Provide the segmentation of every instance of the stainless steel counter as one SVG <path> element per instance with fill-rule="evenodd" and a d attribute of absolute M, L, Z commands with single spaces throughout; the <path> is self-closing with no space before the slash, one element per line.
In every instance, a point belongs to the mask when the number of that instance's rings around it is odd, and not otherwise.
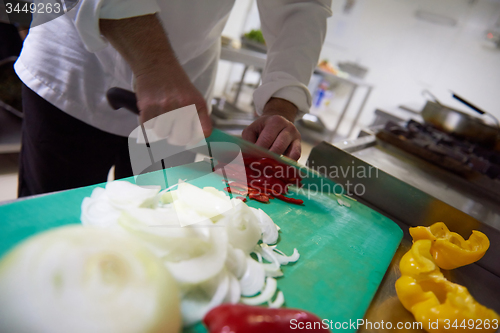
<path fill-rule="evenodd" d="M 395 288 L 395 282 L 401 275 L 399 269 L 399 263 L 401 258 L 410 248 L 412 243 L 411 238 L 408 232 L 408 226 L 401 222 L 397 222 L 404 231 L 404 237 L 398 249 L 366 314 L 364 320 L 372 322 L 391 322 L 394 328 L 398 322 L 407 322 L 414 323 L 414 318 L 412 314 L 404 308 L 397 296 Z M 477 264 L 473 264 L 450 271 L 442 271 L 448 280 L 466 286 L 475 299 L 482 304 L 500 313 L 500 278 Z M 403 330 L 406 332 L 426 332 L 415 325 L 411 329 Z M 380 332 L 382 330 L 368 329 L 364 325 L 358 332 Z"/>
<path fill-rule="evenodd" d="M 477 188 L 463 178 L 411 154 L 405 152 L 398 148 L 379 140 L 372 136 L 366 138 L 340 142 L 334 145 L 368 164 L 373 166 L 422 191 L 431 195 L 455 208 L 500 231 L 500 199 Z"/>
<path fill-rule="evenodd" d="M 457 232 L 467 239 L 472 230 L 481 230 L 489 237 L 491 244 L 487 253 L 479 262 L 451 271 L 443 271 L 449 280 L 466 286 L 476 300 L 500 313 L 500 198 L 494 198 L 474 188 L 463 179 L 427 162 L 389 145 L 379 142 L 372 136 L 338 143 L 334 145 L 324 142 L 312 149 L 307 165 L 347 188 L 349 182 L 351 191 L 354 185 L 358 183 L 358 194 L 362 186 L 365 192 L 355 198 L 361 202 L 392 219 L 403 229 L 405 236 L 364 319 L 374 322 L 382 320 L 395 323 L 399 321 L 414 321 L 413 316 L 405 310 L 397 298 L 394 285 L 400 274 L 398 265 L 401 257 L 411 247 L 411 238 L 408 232 L 410 226 L 422 225 L 427 226 L 439 221 L 445 222 L 451 230 Z M 346 171 L 349 166 L 357 172 L 329 172 L 334 168 Z M 358 171 L 372 169 L 371 176 L 363 177 Z M 359 332 L 377 331 L 364 328 Z M 420 330 L 408 330 L 413 333 Z"/>

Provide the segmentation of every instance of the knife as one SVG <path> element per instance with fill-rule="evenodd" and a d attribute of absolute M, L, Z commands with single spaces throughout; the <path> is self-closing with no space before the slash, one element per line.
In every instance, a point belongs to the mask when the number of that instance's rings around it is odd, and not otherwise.
<path fill-rule="evenodd" d="M 121 108 L 124 108 L 138 115 L 141 114 L 137 106 L 137 100 L 136 95 L 134 92 L 124 89 L 115 87 L 108 89 L 106 95 L 108 102 L 113 109 L 117 110 Z"/>

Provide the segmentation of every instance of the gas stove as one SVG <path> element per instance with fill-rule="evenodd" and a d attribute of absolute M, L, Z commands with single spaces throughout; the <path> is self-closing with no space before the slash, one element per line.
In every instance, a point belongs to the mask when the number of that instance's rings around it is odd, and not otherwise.
<path fill-rule="evenodd" d="M 500 152 L 494 148 L 470 142 L 464 139 L 449 134 L 440 130 L 429 124 L 422 124 L 418 122 L 411 120 L 403 125 L 392 122 L 388 122 L 376 135 L 377 138 L 456 174 L 471 183 L 471 185 L 485 190 L 496 196 L 500 194 Z"/>

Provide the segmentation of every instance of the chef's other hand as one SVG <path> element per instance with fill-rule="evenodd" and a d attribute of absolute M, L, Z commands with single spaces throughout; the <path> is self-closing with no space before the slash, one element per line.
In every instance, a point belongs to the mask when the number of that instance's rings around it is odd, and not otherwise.
<path fill-rule="evenodd" d="M 295 105 L 283 99 L 277 98 L 271 98 L 265 106 L 262 115 L 245 129 L 242 134 L 243 139 L 249 141 L 280 155 L 282 154 L 294 160 L 299 160 L 301 153 L 301 136 L 293 122 L 298 111 Z"/>

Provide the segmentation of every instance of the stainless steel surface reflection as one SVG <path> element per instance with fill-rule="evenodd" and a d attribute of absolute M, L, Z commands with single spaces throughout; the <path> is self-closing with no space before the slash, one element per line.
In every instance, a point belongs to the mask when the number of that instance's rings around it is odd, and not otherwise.
<path fill-rule="evenodd" d="M 412 328 L 399 330 L 396 329 L 390 331 L 403 332 L 425 332 L 416 325 L 412 314 L 404 308 L 397 296 L 395 288 L 395 282 L 401 275 L 399 269 L 399 263 L 402 256 L 410 249 L 412 242 L 411 237 L 408 232 L 408 226 L 403 223 L 396 221 L 404 232 L 404 237 L 391 263 L 373 300 L 372 301 L 364 319 L 372 323 L 384 321 L 386 323 L 390 321 L 394 329 L 399 322 L 412 324 L 407 326 Z M 448 280 L 466 286 L 472 295 L 477 301 L 486 306 L 493 309 L 498 313 L 500 312 L 500 278 L 476 264 L 473 264 L 450 271 L 441 270 Z M 381 332 L 386 330 L 376 329 L 372 325 L 371 329 L 363 325 L 357 332 Z"/>
<path fill-rule="evenodd" d="M 408 231 L 410 226 L 422 225 L 427 226 L 439 221 L 445 222 L 449 228 L 467 239 L 473 230 L 480 230 L 489 237 L 491 245 L 486 255 L 476 263 L 443 273 L 451 281 L 466 286 L 474 298 L 482 304 L 500 313 L 500 198 L 494 198 L 474 188 L 463 179 L 396 148 L 380 143 L 372 135 L 350 141 L 346 141 L 333 145 L 323 142 L 312 149 L 307 165 L 317 170 L 327 170 L 331 167 L 376 168 L 377 172 L 370 177 L 357 177 L 351 173 L 337 173 L 336 178 L 328 177 L 345 187 L 349 184 L 362 184 L 365 191 L 362 195 L 356 197 L 359 201 L 395 221 L 404 230 L 404 237 L 365 316 L 365 320 L 373 322 L 390 321 L 395 328 L 398 322 L 413 322 L 414 318 L 402 305 L 396 296 L 395 281 L 400 277 L 399 262 L 402 256 L 411 246 L 411 237 Z M 380 329 L 361 327 L 358 332 L 382 332 Z M 406 332 L 423 332 L 417 329 L 402 329 Z"/>

